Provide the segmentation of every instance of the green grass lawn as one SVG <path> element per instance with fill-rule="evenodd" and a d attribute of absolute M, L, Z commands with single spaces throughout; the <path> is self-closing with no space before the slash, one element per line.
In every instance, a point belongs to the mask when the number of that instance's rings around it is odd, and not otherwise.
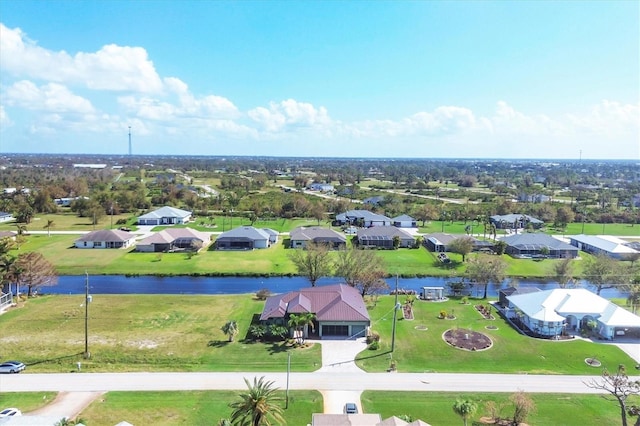
<path fill-rule="evenodd" d="M 319 344 L 304 348 L 294 349 L 283 343 L 243 343 L 252 318 L 262 311 L 264 303 L 253 299 L 253 295 L 215 296 L 191 296 L 101 295 L 93 298 L 89 313 L 89 349 L 92 355 L 90 360 L 81 359 L 84 348 L 84 296 L 46 296 L 33 298 L 0 316 L 0 328 L 6 331 L 0 337 L 1 356 L 6 359 L 19 359 L 27 364 L 27 372 L 66 372 L 75 370 L 75 362 L 82 361 L 84 370 L 92 372 L 149 371 L 283 371 L 286 367 L 288 351 L 292 353 L 291 360 L 292 369 L 296 371 L 314 371 L 321 362 Z M 220 329 L 227 320 L 237 320 L 240 332 L 235 342 L 229 344 Z M 248 355 L 252 360 L 251 364 L 246 362 Z"/>
<path fill-rule="evenodd" d="M 1 410 L 7 407 L 15 407 L 20 409 L 21 411 L 26 412 L 32 411 L 42 407 L 54 400 L 56 396 L 56 392 L 0 392 L 0 410 Z"/>
<path fill-rule="evenodd" d="M 513 417 L 513 406 L 509 401 L 510 394 L 492 393 L 472 393 L 420 392 L 364 391 L 362 397 L 363 411 L 374 413 L 380 413 L 383 419 L 406 414 L 416 419 L 420 419 L 434 426 L 462 425 L 462 419 L 452 411 L 452 406 L 457 398 L 469 399 L 477 403 L 478 411 L 470 420 L 476 421 L 489 414 L 484 406 L 487 401 L 493 401 L 504 408 L 499 412 L 502 418 Z M 532 425 L 551 426 L 562 425 L 566 426 L 603 425 L 621 424 L 618 403 L 606 400 L 600 395 L 539 394 L 529 394 L 537 408 L 527 419 L 527 423 Z"/>
<path fill-rule="evenodd" d="M 30 223 L 26 225 L 27 231 L 46 231 L 46 225 L 49 219 L 55 222 L 49 231 L 89 231 L 101 229 L 109 229 L 113 222 L 113 229 L 121 225 L 116 225 L 117 221 L 121 219 L 127 220 L 128 223 L 135 222 L 134 217 L 129 214 L 113 215 L 113 219 L 108 215 L 101 217 L 95 227 L 92 223 L 92 219 L 87 217 L 80 217 L 75 213 L 67 209 L 61 209 L 60 212 L 53 214 L 42 214 L 36 215 Z M 16 230 L 16 226 L 15 222 L 7 223 L 0 223 L 0 230 Z"/>
<path fill-rule="evenodd" d="M 400 372 L 463 372 L 543 374 L 599 374 L 601 371 L 585 365 L 584 359 L 595 356 L 612 372 L 620 364 L 633 365 L 634 361 L 618 348 L 612 345 L 590 342 L 579 339 L 568 341 L 553 341 L 533 339 L 519 334 L 500 317 L 491 321 L 483 319 L 472 305 L 464 305 L 455 300 L 441 303 L 414 301 L 414 320 L 398 320 L 396 328 L 395 350 L 392 358 L 397 361 Z M 369 301 L 372 330 L 382 336 L 379 350 L 365 350 L 358 355 L 357 364 L 367 371 L 384 371 L 389 368 L 394 297 L 382 296 L 375 302 Z M 447 330 L 454 327 L 465 328 L 488 335 L 493 340 L 493 347 L 487 350 L 474 352 L 456 349 L 445 343 L 441 336 Z M 445 320 L 437 318 L 441 310 L 454 313 L 456 320 Z M 487 325 L 497 326 L 498 330 L 486 330 Z M 428 330 L 419 330 L 415 326 L 425 326 Z M 402 295 L 398 302 L 404 303 Z"/>
<path fill-rule="evenodd" d="M 193 391 L 191 392 L 109 392 L 103 398 L 92 403 L 79 417 L 86 420 L 87 424 L 93 426 L 111 426 L 125 420 L 135 425 L 215 425 L 221 419 L 230 417 L 232 410 L 228 405 L 237 399 L 238 392 L 220 391 Z M 311 414 L 315 412 L 322 412 L 322 395 L 316 391 L 290 391 L 288 409 L 284 410 L 284 417 L 288 425 L 292 426 L 308 424 L 311 420 Z M 279 391 L 279 396 L 283 399 L 280 403 L 284 408 L 284 391 Z"/>
<path fill-rule="evenodd" d="M 297 271 L 289 256 L 291 249 L 287 249 L 288 237 L 283 236 L 279 243 L 267 249 L 247 251 L 217 251 L 210 248 L 193 256 L 183 253 L 139 253 L 135 249 L 121 250 L 107 250 L 77 249 L 72 247 L 77 235 L 50 235 L 39 234 L 28 236 L 25 243 L 21 245 L 19 250 L 13 250 L 13 254 L 17 256 L 20 252 L 39 251 L 54 265 L 60 275 L 79 275 L 87 272 L 91 274 L 134 275 L 295 275 Z M 453 263 L 445 265 L 435 259 L 435 255 L 423 247 L 416 249 L 378 250 L 377 254 L 381 257 L 389 276 L 398 274 L 406 277 L 423 276 L 463 277 L 466 267 L 458 254 L 448 253 Z M 553 265 L 560 260 L 548 259 L 539 262 L 529 259 L 514 259 L 507 255 L 501 256 L 507 264 L 507 275 L 518 278 L 554 278 Z M 574 262 L 574 271 L 579 277 L 586 259 L 590 258 L 589 254 L 580 252 L 581 260 Z M 339 252 L 332 252 L 333 257 L 339 256 Z"/>

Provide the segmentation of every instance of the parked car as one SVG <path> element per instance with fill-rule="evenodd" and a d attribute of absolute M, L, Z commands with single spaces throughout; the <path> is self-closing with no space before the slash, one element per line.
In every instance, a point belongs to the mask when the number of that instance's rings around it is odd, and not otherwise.
<path fill-rule="evenodd" d="M 352 227 L 347 227 L 344 231 L 345 234 L 350 235 L 356 235 L 358 230 L 356 227 L 350 226 Z"/>
<path fill-rule="evenodd" d="M 354 403 L 346 403 L 344 407 L 344 412 L 347 414 L 356 414 L 358 413 L 358 409 L 356 404 Z"/>
<path fill-rule="evenodd" d="M 0 365 L 0 373 L 18 373 L 24 370 L 26 367 L 24 363 L 17 361 L 6 361 L 1 364 Z"/>
<path fill-rule="evenodd" d="M 0 418 L 16 416 L 21 416 L 22 414 L 20 410 L 16 408 L 7 408 L 1 411 L 0 412 Z"/>

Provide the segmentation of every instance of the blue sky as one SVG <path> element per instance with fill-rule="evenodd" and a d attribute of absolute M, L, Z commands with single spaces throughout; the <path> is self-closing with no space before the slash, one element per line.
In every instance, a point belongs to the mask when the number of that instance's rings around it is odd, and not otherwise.
<path fill-rule="evenodd" d="M 127 154 L 127 127 L 132 126 L 133 154 L 413 157 L 567 158 L 599 158 L 639 159 L 640 151 L 640 4 L 635 1 L 393 1 L 337 1 L 317 2 L 287 1 L 46 1 L 0 0 L 0 152 Z"/>

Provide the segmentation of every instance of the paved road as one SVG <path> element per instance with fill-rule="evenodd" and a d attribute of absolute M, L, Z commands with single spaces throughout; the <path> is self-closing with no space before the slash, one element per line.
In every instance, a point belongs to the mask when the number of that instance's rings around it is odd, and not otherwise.
<path fill-rule="evenodd" d="M 568 393 L 585 394 L 600 393 L 586 386 L 585 382 L 600 376 L 488 374 L 428 373 L 403 373 L 314 372 L 310 373 L 290 373 L 289 389 L 296 390 L 345 391 L 379 390 L 434 391 L 501 392 L 514 392 L 520 390 L 532 393 Z M 85 392 L 129 391 L 240 390 L 247 388 L 243 378 L 249 378 L 263 376 L 275 382 L 276 387 L 286 389 L 287 373 L 239 372 L 232 373 L 72 373 L 0 375 L 0 389 L 5 392 L 46 391 Z"/>

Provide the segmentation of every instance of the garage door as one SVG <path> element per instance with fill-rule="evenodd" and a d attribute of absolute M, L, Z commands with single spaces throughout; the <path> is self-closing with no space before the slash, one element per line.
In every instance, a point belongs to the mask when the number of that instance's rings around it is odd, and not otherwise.
<path fill-rule="evenodd" d="M 348 334 L 349 330 L 347 325 L 323 325 L 322 328 L 322 335 L 325 336 L 348 336 Z"/>
<path fill-rule="evenodd" d="M 367 328 L 363 325 L 361 326 L 353 326 L 352 329 L 352 336 L 356 338 L 363 337 L 365 337 L 365 328 Z"/>

